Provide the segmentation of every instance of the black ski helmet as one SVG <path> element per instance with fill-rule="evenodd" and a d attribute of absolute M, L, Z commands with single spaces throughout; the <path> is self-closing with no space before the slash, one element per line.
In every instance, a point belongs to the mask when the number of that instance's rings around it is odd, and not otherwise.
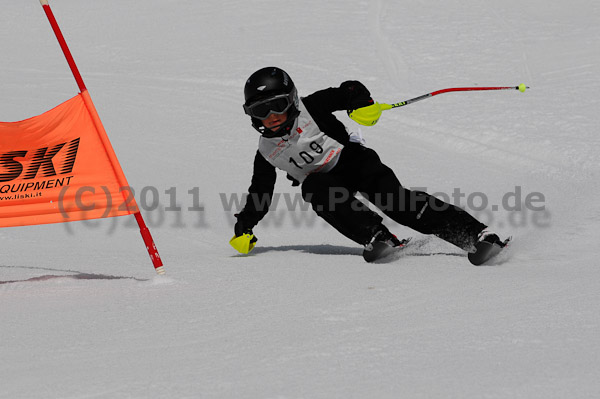
<path fill-rule="evenodd" d="M 245 99 L 244 108 L 245 113 L 251 117 L 253 127 L 261 134 L 266 137 L 279 137 L 288 134 L 299 114 L 299 101 L 296 88 L 290 76 L 284 71 L 277 67 L 265 67 L 254 72 L 247 80 L 244 89 L 244 95 Z M 275 133 L 264 126 L 261 120 L 266 118 L 271 112 L 278 113 L 287 112 L 287 119 Z M 265 107 L 274 106 L 270 111 L 266 113 L 262 119 L 258 117 L 253 111 L 259 105 L 264 105 Z M 283 104 L 277 104 L 277 101 L 281 102 L 288 101 Z"/>

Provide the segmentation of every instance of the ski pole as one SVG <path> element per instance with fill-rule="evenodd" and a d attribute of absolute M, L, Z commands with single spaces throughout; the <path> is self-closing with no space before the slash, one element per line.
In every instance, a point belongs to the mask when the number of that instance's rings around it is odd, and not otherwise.
<path fill-rule="evenodd" d="M 529 87 L 524 84 L 520 84 L 519 86 L 497 87 L 473 87 L 451 88 L 444 89 L 432 92 L 418 97 L 401 102 L 393 104 L 381 104 L 383 109 L 390 109 L 399 107 L 403 106 L 422 100 L 432 97 L 436 95 L 450 92 L 465 91 L 473 91 L 496 90 L 518 90 L 524 92 Z M 391 106 L 388 108 L 383 106 Z"/>
<path fill-rule="evenodd" d="M 492 87 L 470 87 L 450 88 L 439 90 L 429 93 L 407 100 L 392 104 L 382 103 L 376 103 L 372 105 L 354 110 L 349 110 L 348 113 L 349 117 L 358 123 L 367 126 L 371 126 L 377 123 L 382 111 L 400 107 L 411 104 L 415 102 L 430 98 L 439 94 L 451 92 L 466 91 L 509 90 L 518 90 L 521 92 L 525 92 L 529 87 L 523 84 L 516 86 Z"/>

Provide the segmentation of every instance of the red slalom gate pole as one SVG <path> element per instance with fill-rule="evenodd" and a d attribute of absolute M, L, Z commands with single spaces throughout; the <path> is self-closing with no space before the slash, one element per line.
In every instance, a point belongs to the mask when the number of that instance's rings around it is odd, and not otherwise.
<path fill-rule="evenodd" d="M 88 91 L 86 87 L 72 55 L 69 49 L 47 0 L 40 0 L 40 2 L 63 52 L 81 93 Z M 139 209 L 133 213 L 140 229 L 140 232 L 145 245 L 157 274 L 165 274 L 165 270 L 162 261 L 150 232 L 146 225 Z M 90 113 L 92 118 L 100 129 L 104 131 L 97 114 L 96 110 L 91 101 L 87 101 L 86 104 Z M 108 154 L 115 154 L 106 135 L 99 134 L 103 144 L 111 150 Z M 116 170 L 115 173 L 122 187 L 128 186 L 122 172 L 118 174 Z M 111 161 L 119 164 L 115 156 Z"/>
<path fill-rule="evenodd" d="M 149 230 L 147 227 L 141 214 L 138 210 L 134 215 L 140 229 L 140 232 L 147 250 L 157 274 L 165 274 L 165 270 L 161 259 L 156 246 Z"/>
<path fill-rule="evenodd" d="M 82 78 L 69 49 L 56 20 L 50 7 L 47 0 L 40 0 L 40 2 L 60 45 L 79 88 L 82 93 L 86 88 Z"/>

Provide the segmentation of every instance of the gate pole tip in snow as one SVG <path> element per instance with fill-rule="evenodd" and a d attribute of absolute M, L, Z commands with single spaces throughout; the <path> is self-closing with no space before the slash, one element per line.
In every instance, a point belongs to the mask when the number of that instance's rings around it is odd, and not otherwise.
<path fill-rule="evenodd" d="M 81 93 L 87 92 L 87 90 L 82 78 L 60 29 L 47 0 L 39 0 L 54 32 L 67 61 Z M 145 245 L 157 274 L 161 275 L 165 274 L 165 270 L 153 239 L 149 230 L 147 227 L 139 210 L 133 214 L 134 215 L 139 227 Z M 122 187 L 127 185 L 123 175 Z M 89 104 L 93 108 L 93 113 L 97 115 L 92 103 Z"/>
<path fill-rule="evenodd" d="M 161 275 L 166 273 L 161 259 L 156 246 L 148 228 L 145 223 L 140 212 L 138 210 L 134 215 L 139 226 L 141 235 L 146 246 L 147 250 L 157 274 Z"/>

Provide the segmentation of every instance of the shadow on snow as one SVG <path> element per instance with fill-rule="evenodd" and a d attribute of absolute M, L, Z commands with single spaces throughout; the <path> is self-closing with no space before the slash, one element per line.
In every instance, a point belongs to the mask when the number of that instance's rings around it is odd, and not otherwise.
<path fill-rule="evenodd" d="M 0 280 L 0 284 L 6 284 L 30 282 L 45 281 L 56 279 L 92 280 L 115 280 L 126 279 L 138 281 L 149 281 L 146 279 L 141 279 L 125 276 L 118 276 L 90 273 L 84 273 L 72 270 L 55 269 L 50 268 L 27 266 L 0 266 L 0 268 L 11 269 L 21 269 L 38 270 L 65 273 L 72 273 L 70 274 L 47 274 L 26 279 L 20 280 L 8 280 L 6 281 Z"/>

